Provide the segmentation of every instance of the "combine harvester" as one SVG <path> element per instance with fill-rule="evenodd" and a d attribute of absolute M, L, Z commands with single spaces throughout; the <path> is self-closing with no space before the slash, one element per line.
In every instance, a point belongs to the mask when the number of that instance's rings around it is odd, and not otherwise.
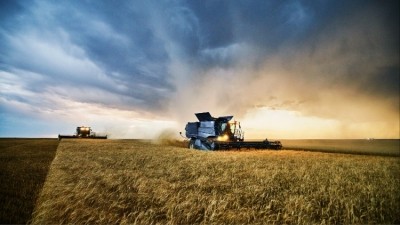
<path fill-rule="evenodd" d="M 58 139 L 60 140 L 64 138 L 76 138 L 93 139 L 107 139 L 107 135 L 96 135 L 96 133 L 92 131 L 91 127 L 90 127 L 81 126 L 76 128 L 76 134 L 74 135 L 58 135 Z"/>
<path fill-rule="evenodd" d="M 189 140 L 189 149 L 212 150 L 225 150 L 234 148 L 237 149 L 245 148 L 250 149 L 250 148 L 261 149 L 273 149 L 277 150 L 282 149 L 282 145 L 280 141 L 269 141 L 266 139 L 263 141 L 244 141 L 244 133 L 241 128 L 240 122 L 232 121 L 233 116 L 226 116 L 215 118 L 208 112 L 204 112 L 195 114 L 199 121 L 200 122 L 188 122 L 185 128 L 186 132 L 186 136 Z"/>

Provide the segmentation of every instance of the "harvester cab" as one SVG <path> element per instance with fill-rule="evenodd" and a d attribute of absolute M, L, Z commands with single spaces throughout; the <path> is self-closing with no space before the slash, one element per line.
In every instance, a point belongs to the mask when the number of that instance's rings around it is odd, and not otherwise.
<path fill-rule="evenodd" d="M 92 129 L 90 127 L 86 127 L 82 126 L 81 127 L 77 127 L 76 130 L 76 135 L 80 137 L 88 137 L 91 135 Z"/>
<path fill-rule="evenodd" d="M 240 122 L 232 121 L 233 116 L 225 116 L 216 118 L 212 117 L 208 111 L 203 113 L 197 113 L 195 114 L 199 121 L 200 122 L 191 123 L 197 127 L 198 127 L 198 133 L 203 137 L 212 138 L 216 138 L 220 141 L 244 141 L 244 134 L 241 129 Z"/>
<path fill-rule="evenodd" d="M 223 141 L 227 141 L 228 140 L 237 142 L 236 141 L 242 142 L 243 140 L 244 142 L 244 133 L 241 128 L 240 122 L 236 121 L 230 121 L 226 123 L 226 128 L 224 133 L 221 139 Z M 225 125 L 223 123 L 221 126 L 223 131 Z"/>
<path fill-rule="evenodd" d="M 266 149 L 270 148 L 277 149 L 281 149 L 282 145 L 279 141 L 271 142 L 267 140 L 260 142 L 244 142 L 244 133 L 241 128 L 240 122 L 232 120 L 233 116 L 224 116 L 215 118 L 208 112 L 204 112 L 195 114 L 199 122 L 188 122 L 185 128 L 186 136 L 189 140 L 189 148 L 204 150 L 212 150 L 236 148 L 238 149 L 243 148 L 256 148 L 260 149 L 262 148 Z"/>

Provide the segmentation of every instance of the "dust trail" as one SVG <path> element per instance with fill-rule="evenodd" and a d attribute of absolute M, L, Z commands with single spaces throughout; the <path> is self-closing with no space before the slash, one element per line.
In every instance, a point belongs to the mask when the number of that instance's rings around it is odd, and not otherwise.
<path fill-rule="evenodd" d="M 152 143 L 160 145 L 172 146 L 179 147 L 187 147 L 187 143 L 186 139 L 181 136 L 173 129 L 166 129 L 162 131 L 161 131 L 156 138 L 152 139 Z"/>

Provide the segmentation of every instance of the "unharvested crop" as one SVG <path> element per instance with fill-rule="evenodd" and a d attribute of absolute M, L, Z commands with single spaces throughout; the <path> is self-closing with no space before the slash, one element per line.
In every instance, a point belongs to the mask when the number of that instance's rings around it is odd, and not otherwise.
<path fill-rule="evenodd" d="M 400 157 L 365 156 L 309 152 L 299 152 L 287 150 L 277 151 L 251 151 L 205 152 L 164 145 L 156 145 L 149 142 L 129 140 L 62 140 L 59 146 L 33 216 L 33 224 L 88 223 L 173 224 L 309 224 L 400 223 Z"/>
<path fill-rule="evenodd" d="M 303 150 L 324 152 L 339 153 L 359 154 L 368 155 L 395 156 L 400 156 L 400 139 L 374 139 L 370 140 L 366 139 L 301 139 L 299 140 L 282 140 L 282 144 L 286 149 L 290 149 Z"/>

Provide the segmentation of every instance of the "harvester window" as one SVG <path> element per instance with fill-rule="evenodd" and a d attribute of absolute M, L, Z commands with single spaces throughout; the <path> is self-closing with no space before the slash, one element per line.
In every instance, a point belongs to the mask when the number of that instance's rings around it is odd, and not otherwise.
<path fill-rule="evenodd" d="M 221 126 L 221 132 L 224 132 L 226 128 L 227 124 L 228 123 L 222 123 Z"/>

